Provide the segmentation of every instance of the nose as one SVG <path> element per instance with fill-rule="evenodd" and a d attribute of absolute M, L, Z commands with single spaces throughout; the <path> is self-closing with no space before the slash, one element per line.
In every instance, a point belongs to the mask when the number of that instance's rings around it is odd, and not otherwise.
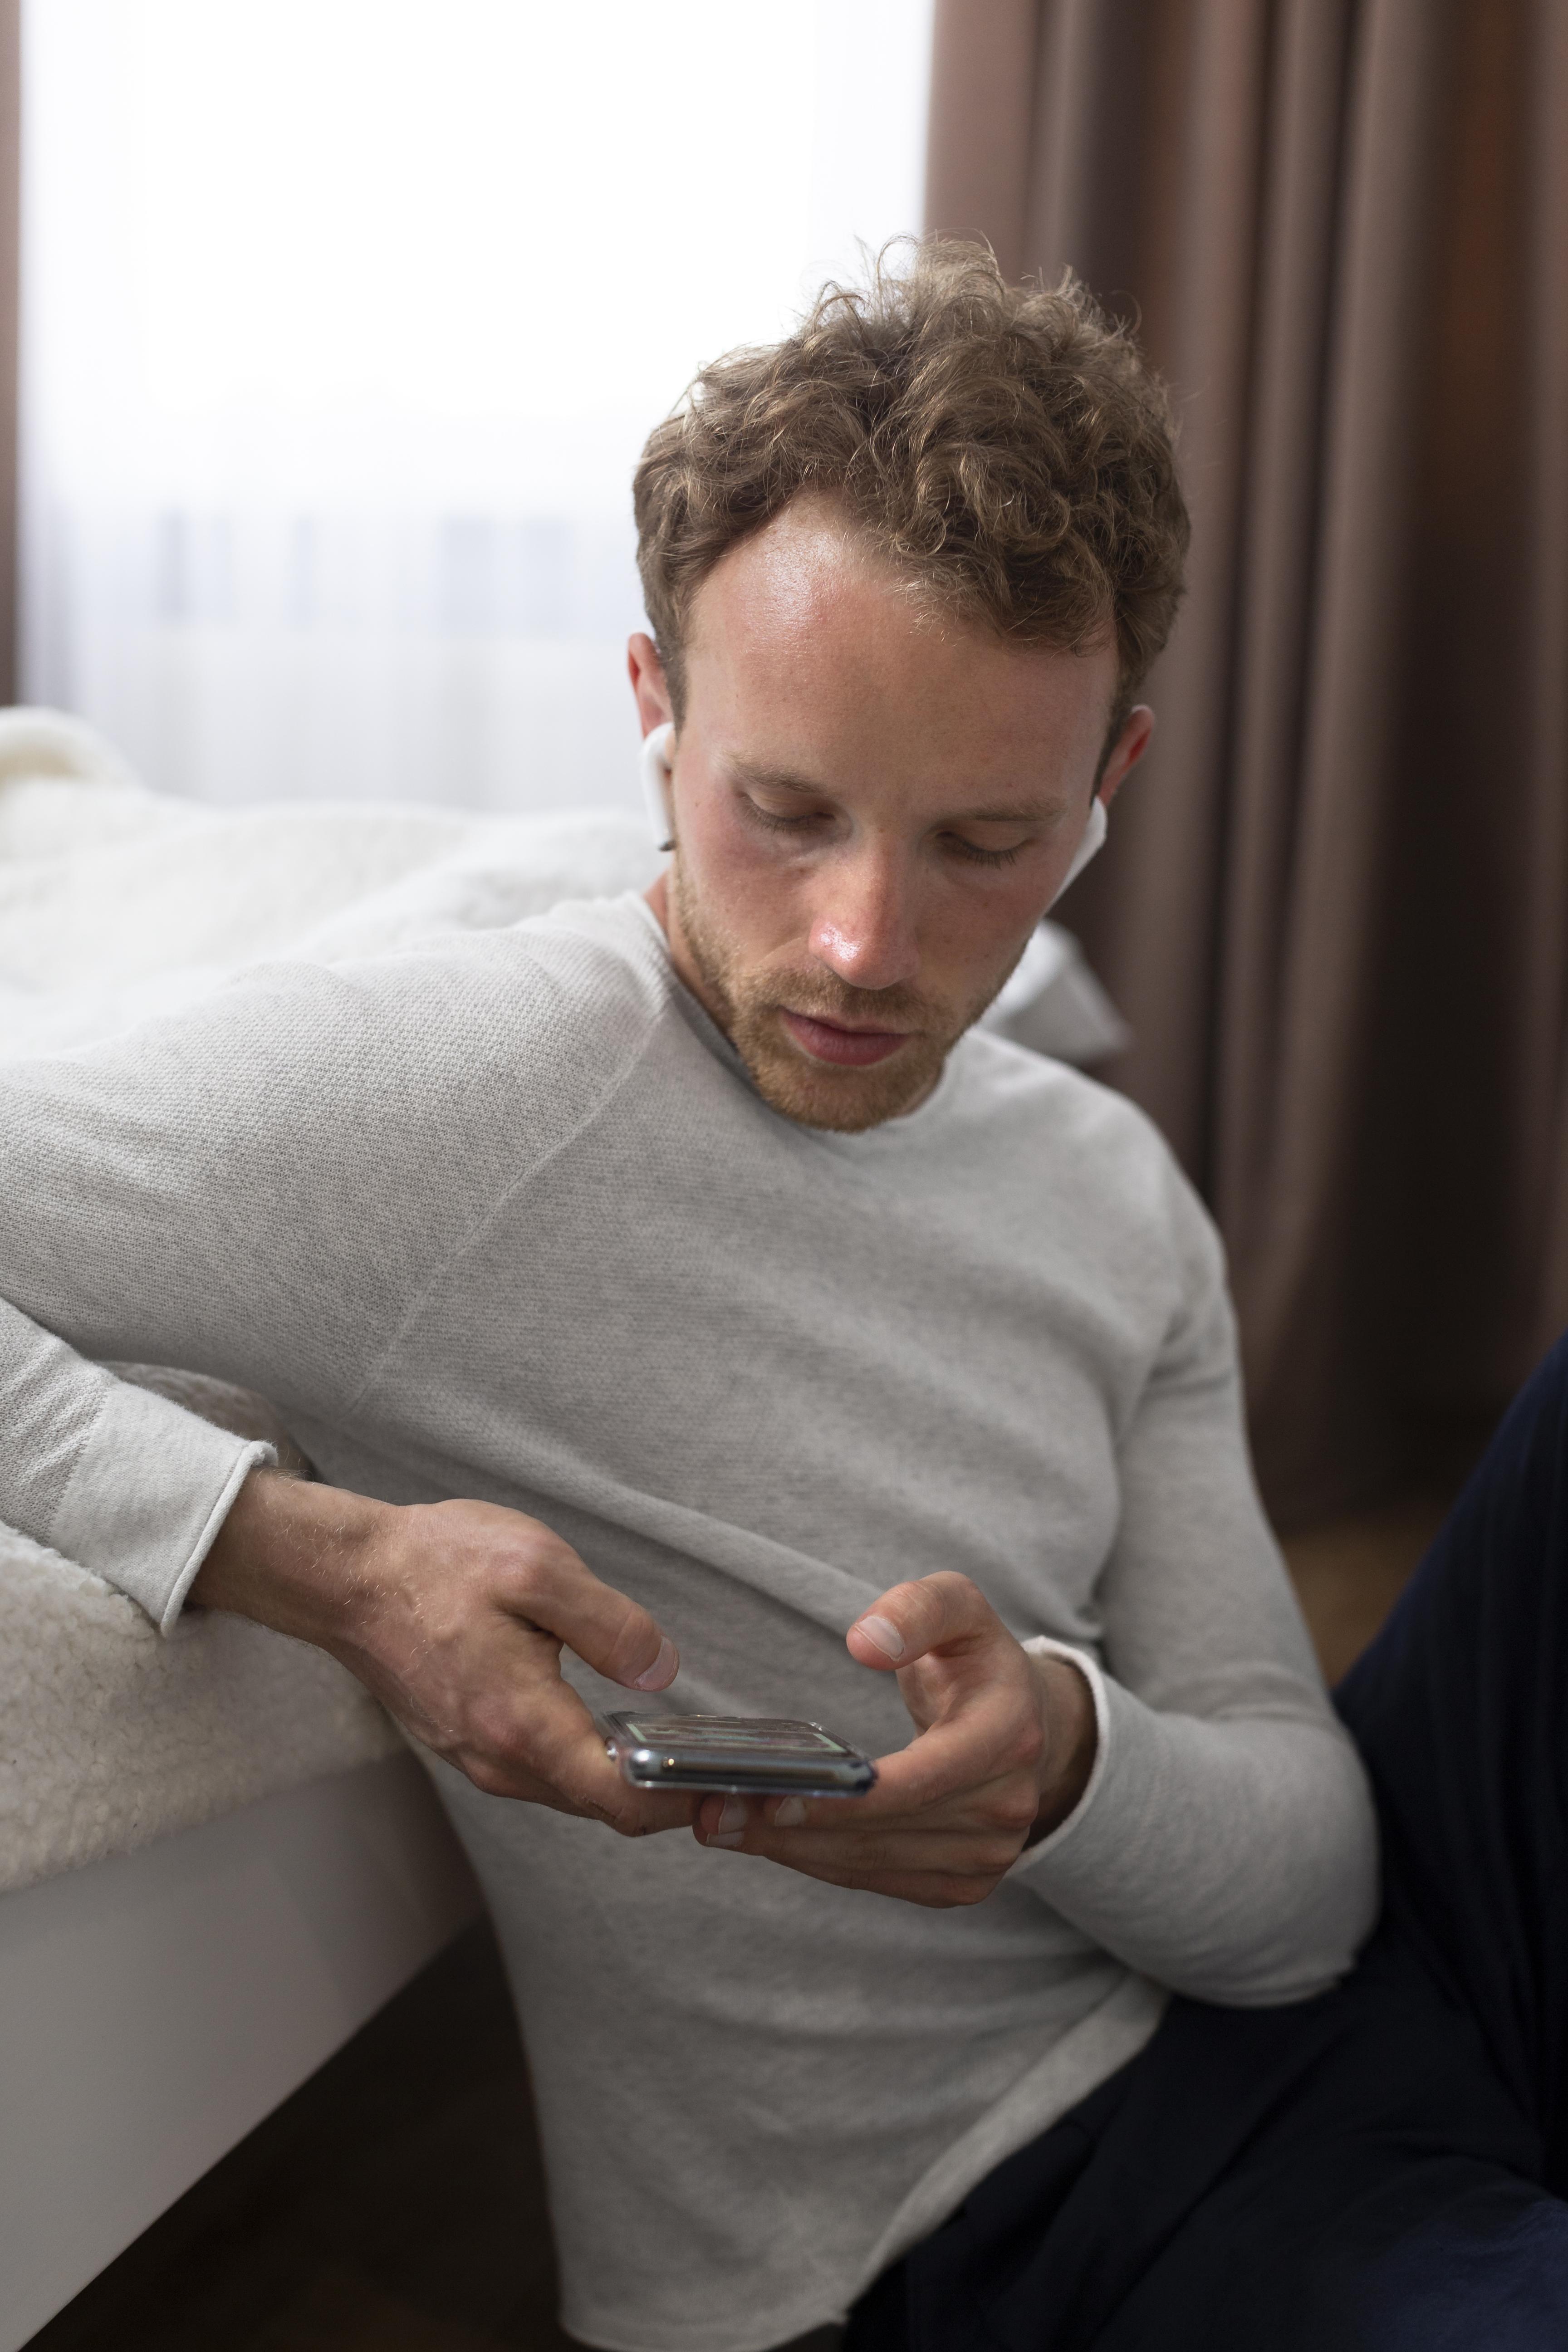
<path fill-rule="evenodd" d="M 920 965 L 912 882 L 894 845 L 868 844 L 833 861 L 821 872 L 818 897 L 808 932 L 811 954 L 847 985 L 879 991 L 913 982 Z"/>

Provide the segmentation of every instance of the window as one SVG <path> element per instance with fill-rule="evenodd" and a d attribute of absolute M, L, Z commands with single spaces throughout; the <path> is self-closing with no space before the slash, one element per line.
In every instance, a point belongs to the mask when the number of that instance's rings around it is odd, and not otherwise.
<path fill-rule="evenodd" d="M 25 21 L 24 692 L 93 719 L 158 788 L 225 802 L 273 796 L 414 798 L 510 809 L 635 800 L 635 725 L 622 669 L 624 636 L 639 623 L 628 480 L 643 436 L 702 361 L 739 342 L 775 337 L 817 282 L 920 221 L 931 0 L 29 0 Z"/>

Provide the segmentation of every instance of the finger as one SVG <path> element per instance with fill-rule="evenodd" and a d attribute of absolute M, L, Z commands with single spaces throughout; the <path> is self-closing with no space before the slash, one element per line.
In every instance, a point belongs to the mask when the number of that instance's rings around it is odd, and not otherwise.
<path fill-rule="evenodd" d="M 907 1805 L 872 1805 L 869 1795 L 809 1801 L 795 1795 L 763 1798 L 712 1794 L 703 1798 L 694 1823 L 705 1842 L 739 1845 L 743 1831 L 759 1824 L 792 1832 L 810 1825 L 833 1833 L 841 1831 L 847 1817 L 857 1819 L 868 1809 L 879 1820 L 911 1811 Z M 963 1818 L 963 1800 L 979 1794 L 972 1786 L 933 1808 L 932 1820 L 949 1812 L 954 1821 Z"/>
<path fill-rule="evenodd" d="M 690 1825 L 694 1803 L 689 1794 L 639 1791 L 622 1782 L 618 1787 L 613 1782 L 596 1790 L 586 1774 L 579 1780 L 575 1796 L 530 1770 L 525 1765 L 459 1757 L 451 1758 L 486 1794 L 538 1803 L 570 1815 L 604 1822 L 622 1834 L 638 1836 Z"/>
<path fill-rule="evenodd" d="M 777 1825 L 787 1831 L 801 1827 L 809 1818 L 806 1801 L 795 1797 L 767 1799 L 712 1794 L 701 1800 L 692 1825 L 701 1843 L 737 1848 L 746 1844 L 749 1833 Z M 830 1815 L 835 1805 L 857 1805 L 859 1800 L 826 1800 L 818 1810 L 824 1817 Z"/>
<path fill-rule="evenodd" d="M 444 1750 L 487 1792 L 530 1798 L 568 1811 L 590 1813 L 628 1832 L 682 1825 L 691 1820 L 695 1802 L 689 1793 L 645 1792 L 633 1788 L 606 1752 L 603 1735 L 581 1697 L 558 1675 L 553 1643 L 535 1636 L 532 1657 L 514 1658 L 507 1674 L 488 1674 L 481 1686 L 468 1694 L 452 1738 L 441 1743 Z"/>
<path fill-rule="evenodd" d="M 918 1853 L 924 1857 L 921 1866 L 944 1866 L 972 1846 L 991 1844 L 1016 1853 L 1035 1821 L 1037 1809 L 1035 1792 L 1028 1780 L 1011 1774 L 984 1786 L 968 1788 L 958 1798 L 920 1812 L 884 1817 L 858 1806 L 818 1806 L 811 1822 L 798 1821 L 788 1808 L 806 1809 L 800 1800 L 786 1800 L 747 1807 L 742 1799 L 728 1800 L 715 1811 L 710 1803 L 700 1809 L 694 1827 L 700 1841 L 767 1854 L 775 1859 L 795 1862 L 808 1855 L 857 1864 L 888 1861 L 899 1851 L 911 1861 Z"/>
<path fill-rule="evenodd" d="M 691 1824 L 696 1800 L 688 1792 L 639 1791 L 612 1769 L 605 1773 L 591 1752 L 579 1759 L 557 1754 L 542 1772 L 526 1760 L 460 1756 L 454 1759 L 486 1793 L 542 1803 L 556 1811 L 602 1821 L 625 1835 L 642 1835 Z"/>
<path fill-rule="evenodd" d="M 1010 1811 L 1028 1811 L 1025 1827 L 1031 1825 L 1037 1801 L 1032 1780 L 1019 1776 L 1033 1756 L 1033 1727 L 1026 1722 L 1022 1738 L 1009 1738 L 1010 1723 L 951 1719 L 921 1735 L 905 1749 L 879 1760 L 877 1786 L 862 1795 L 809 1800 L 795 1796 L 751 1799 L 710 1795 L 701 1801 L 694 1825 L 705 1842 L 741 1843 L 741 1832 L 758 1824 L 793 1833 L 808 1829 L 838 1835 L 863 1823 L 905 1820 L 927 1829 L 968 1822 L 998 1802 Z"/>
<path fill-rule="evenodd" d="M 994 1695 L 961 1707 L 924 1729 L 906 1748 L 878 1759 L 879 1782 L 864 1801 L 866 1811 L 888 1815 L 923 1813 L 951 1799 L 961 1801 L 996 1783 L 1015 1780 L 1032 1790 L 1042 1736 L 1037 1714 Z"/>
<path fill-rule="evenodd" d="M 843 1828 L 854 1823 L 920 1817 L 931 1823 L 949 1814 L 957 1819 L 1005 1790 L 1016 1807 L 1037 1802 L 1035 1770 L 1042 1737 L 1037 1717 L 1025 1691 L 991 1685 L 981 1688 L 899 1750 L 877 1759 L 878 1781 L 870 1790 L 858 1797 L 808 1800 L 794 1797 L 767 1800 L 763 1817 L 773 1826 L 790 1831 Z"/>
<path fill-rule="evenodd" d="M 694 1831 L 701 1843 L 730 1848 L 742 1846 L 749 1831 L 763 1821 L 760 1804 L 742 1796 L 710 1794 L 702 1799 L 693 1821 Z"/>
<path fill-rule="evenodd" d="M 846 1639 L 853 1655 L 862 1664 L 886 1672 L 908 1666 L 922 1656 L 1011 1637 L 979 1589 L 969 1578 L 953 1571 L 943 1571 L 890 1588 L 851 1626 Z"/>
<path fill-rule="evenodd" d="M 860 1799 L 809 1801 L 795 1797 L 766 1800 L 758 1816 L 766 1826 L 789 1834 L 807 1831 L 842 1837 L 873 1825 L 879 1835 L 890 1822 L 900 1822 L 924 1832 L 954 1827 L 988 1818 L 998 1806 L 1007 1813 L 1037 1808 L 1033 1782 L 1008 1768 L 986 1776 L 970 1769 L 967 1754 L 951 1759 L 940 1775 L 945 1784 L 931 1794 L 924 1759 L 914 1759 L 921 1777 L 914 1779 L 908 1750 L 881 1761 L 879 1770 L 893 1777 Z"/>
<path fill-rule="evenodd" d="M 650 1612 L 594 1575 L 570 1546 L 553 1538 L 529 1542 L 516 1566 L 508 1602 L 533 1626 L 558 1638 L 595 1671 L 624 1686 L 653 1692 L 666 1688 L 679 1672 L 679 1654 Z"/>
<path fill-rule="evenodd" d="M 1026 1825 L 1016 1821 L 945 1824 L 939 1828 L 905 1824 L 891 1825 L 879 1836 L 868 1829 L 853 1832 L 778 1832 L 757 1822 L 733 1834 L 703 1835 L 700 1842 L 766 1859 L 813 1874 L 830 1873 L 867 1875 L 900 1871 L 921 1871 L 995 1875 L 1009 1867 L 1021 1850 Z"/>
<path fill-rule="evenodd" d="M 892 1841 L 884 1851 L 847 1854 L 827 1840 L 817 1845 L 794 1839 L 776 1843 L 752 1831 L 733 1839 L 722 1836 L 701 1841 L 733 1850 L 742 1857 L 769 1860 L 824 1883 L 942 1907 L 975 1903 L 990 1893 L 1017 1856 L 1019 1838 Z"/>

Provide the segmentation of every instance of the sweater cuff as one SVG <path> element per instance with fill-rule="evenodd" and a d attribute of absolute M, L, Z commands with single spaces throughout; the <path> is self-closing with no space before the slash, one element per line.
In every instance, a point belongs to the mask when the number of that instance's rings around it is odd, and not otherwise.
<path fill-rule="evenodd" d="M 1022 1850 L 1006 1874 L 1017 1874 L 1049 1854 L 1078 1827 L 1095 1801 L 1107 1771 L 1111 1736 L 1111 1717 L 1104 1675 L 1096 1660 L 1084 1651 L 1043 1634 L 1026 1639 L 1022 1644 L 1026 1655 L 1060 1657 L 1078 1668 L 1089 1686 L 1096 1718 L 1096 1753 L 1088 1780 L 1079 1801 L 1067 1816 L 1044 1838 Z"/>
<path fill-rule="evenodd" d="M 1173 1839 L 1185 1825 L 1186 1809 L 1175 1802 L 1168 1724 L 1105 1674 L 1092 1658 L 1054 1642 L 1030 1642 L 1026 1647 L 1068 1656 L 1085 1675 L 1094 1691 L 1100 1748 L 1083 1797 L 1065 1821 L 1037 1844 L 1025 1850 L 1012 1868 L 1044 1899 L 1080 1925 L 1091 1920 L 1100 1941 L 1105 1906 L 1113 1899 L 1116 1915 L 1140 1923 L 1144 1907 L 1168 1901 L 1168 1874 Z"/>
<path fill-rule="evenodd" d="M 247 1475 L 254 1467 L 277 1465 L 272 1445 L 235 1436 L 147 1390 L 110 1378 L 53 1517 L 46 1540 L 61 1554 L 99 1575 L 139 1603 L 165 1635 L 173 1631 L 195 1578 Z"/>

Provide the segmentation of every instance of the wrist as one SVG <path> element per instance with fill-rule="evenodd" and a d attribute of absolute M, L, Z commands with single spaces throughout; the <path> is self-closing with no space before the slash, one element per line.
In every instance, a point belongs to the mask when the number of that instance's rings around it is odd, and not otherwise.
<path fill-rule="evenodd" d="M 353 1623 L 364 1593 L 367 1559 L 395 1507 L 342 1490 L 261 1467 L 247 1477 L 190 1589 L 189 1603 L 247 1616 L 278 1631 L 331 1649 Z"/>
<path fill-rule="evenodd" d="M 1055 1654 L 1030 1654 L 1043 1735 L 1037 1771 L 1040 1807 L 1025 1845 L 1033 1845 L 1062 1824 L 1081 1801 L 1093 1770 L 1099 1740 L 1095 1699 L 1088 1677 L 1071 1662 Z"/>

